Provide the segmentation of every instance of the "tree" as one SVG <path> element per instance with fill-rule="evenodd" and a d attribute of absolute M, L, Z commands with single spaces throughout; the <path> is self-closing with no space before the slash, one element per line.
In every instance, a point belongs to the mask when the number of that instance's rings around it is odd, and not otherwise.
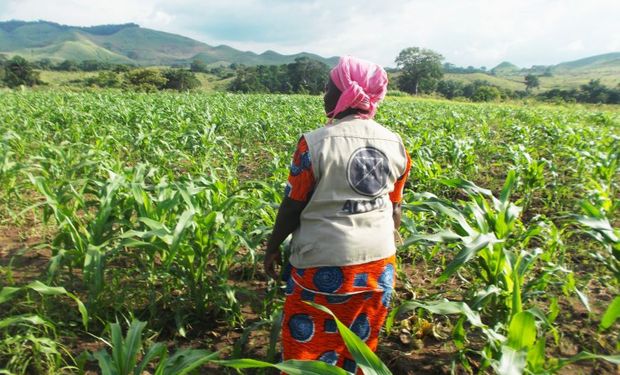
<path fill-rule="evenodd" d="M 180 91 L 185 91 L 193 89 L 200 86 L 200 81 L 196 77 L 194 73 L 188 70 L 182 69 L 170 69 L 165 71 L 163 75 L 167 81 L 164 88 Z"/>
<path fill-rule="evenodd" d="M 587 84 L 580 86 L 581 92 L 579 100 L 584 102 L 591 103 L 606 103 L 608 99 L 608 88 L 601 84 L 600 79 L 593 80 L 592 80 Z"/>
<path fill-rule="evenodd" d="M 479 102 L 483 102 L 496 101 L 501 98 L 501 93 L 497 87 L 492 86 L 488 86 L 484 85 L 486 86 L 481 86 L 477 87 L 473 96 L 472 95 L 472 100 Z"/>
<path fill-rule="evenodd" d="M 93 71 L 106 70 L 112 68 L 112 64 L 98 60 L 94 60 L 90 59 L 92 60 L 86 60 L 82 61 L 79 65 L 79 69 L 83 71 L 87 71 L 89 72 Z"/>
<path fill-rule="evenodd" d="M 448 99 L 453 99 L 454 97 L 463 96 L 464 83 L 453 80 L 441 80 L 437 86 L 437 90 L 440 94 Z"/>
<path fill-rule="evenodd" d="M 84 80 L 86 86 L 96 86 L 106 88 L 116 88 L 121 86 L 121 80 L 119 74 L 112 71 L 102 71 L 97 74 L 97 76 L 88 78 Z"/>
<path fill-rule="evenodd" d="M 31 86 L 40 83 L 39 77 L 39 73 L 35 71 L 30 63 L 21 56 L 16 56 L 5 63 L 4 70 L 4 76 L 3 80 L 8 87 L 16 87 L 22 85 Z"/>
<path fill-rule="evenodd" d="M 444 59 L 443 56 L 429 49 L 423 49 L 416 47 L 403 49 L 395 60 L 398 68 L 402 70 L 399 79 L 399 89 L 417 95 L 418 93 L 421 81 L 425 80 L 434 82 L 442 78 L 443 75 L 441 62 Z"/>
<path fill-rule="evenodd" d="M 287 65 L 288 75 L 288 80 L 294 92 L 299 93 L 319 94 L 323 92 L 327 78 L 329 74 L 329 67 L 325 64 L 319 61 L 304 57 L 295 58 L 295 62 Z"/>
<path fill-rule="evenodd" d="M 164 87 L 167 81 L 158 70 L 152 69 L 135 69 L 125 73 L 125 83 L 129 86 L 142 91 L 155 91 Z"/>
<path fill-rule="evenodd" d="M 64 60 L 64 61 L 57 65 L 55 69 L 61 71 L 77 71 L 79 70 L 79 66 L 77 62 L 72 60 Z"/>
<path fill-rule="evenodd" d="M 205 73 L 208 72 L 208 65 L 203 61 L 198 59 L 194 59 L 196 60 L 193 60 L 190 66 L 191 73 L 192 72 L 201 72 Z"/>
<path fill-rule="evenodd" d="M 53 65 L 52 61 L 48 58 L 43 58 L 33 63 L 33 67 L 43 70 L 52 70 L 53 66 Z"/>
<path fill-rule="evenodd" d="M 540 86 L 540 82 L 538 76 L 537 76 L 533 74 L 529 74 L 525 76 L 525 80 L 526 90 L 529 91 L 534 88 L 536 88 Z"/>

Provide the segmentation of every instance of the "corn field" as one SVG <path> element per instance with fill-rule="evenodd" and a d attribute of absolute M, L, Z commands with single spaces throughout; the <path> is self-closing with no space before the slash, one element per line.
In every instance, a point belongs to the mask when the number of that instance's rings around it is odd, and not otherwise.
<path fill-rule="evenodd" d="M 266 366 L 278 363 L 278 326 L 283 297 L 281 284 L 267 280 L 259 266 L 282 197 L 292 153 L 300 135 L 325 123 L 321 98 L 311 96 L 153 93 L 24 91 L 0 93 L 0 374 L 111 373 L 227 373 L 225 367 L 266 367 L 247 371 L 270 373 Z M 413 162 L 405 192 L 397 290 L 378 352 L 384 368 L 371 373 L 497 373 L 501 374 L 616 373 L 620 359 L 620 235 L 618 210 L 620 199 L 620 111 L 610 108 L 475 104 L 389 98 L 380 108 L 376 120 L 401 135 Z M 261 360 L 250 363 L 241 361 L 242 356 Z M 317 373 L 341 373 L 326 367 Z"/>

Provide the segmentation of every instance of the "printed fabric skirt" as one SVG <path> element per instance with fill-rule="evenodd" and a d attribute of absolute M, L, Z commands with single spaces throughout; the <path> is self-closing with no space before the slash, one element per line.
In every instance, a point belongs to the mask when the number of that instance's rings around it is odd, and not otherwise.
<path fill-rule="evenodd" d="M 395 280 L 395 256 L 376 261 L 357 265 L 337 267 L 323 267 L 300 269 L 292 267 L 285 290 L 286 296 L 282 329 L 283 359 L 320 360 L 340 367 L 351 373 L 361 373 L 339 334 L 334 320 L 331 316 L 303 302 L 310 301 L 327 307 L 374 351 L 377 347 L 379 334 L 386 318 Z"/>

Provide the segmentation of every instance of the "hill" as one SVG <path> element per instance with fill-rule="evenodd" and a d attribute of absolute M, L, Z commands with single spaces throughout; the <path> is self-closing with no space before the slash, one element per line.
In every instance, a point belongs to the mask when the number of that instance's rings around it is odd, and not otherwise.
<path fill-rule="evenodd" d="M 182 36 L 141 27 L 133 23 L 117 25 L 103 25 L 87 27 L 68 26 L 46 21 L 29 22 L 25 21 L 0 22 L 0 53 L 10 56 L 19 55 L 31 60 L 46 58 L 56 62 L 66 60 L 98 60 L 113 63 L 128 63 L 146 66 L 160 65 L 187 64 L 196 59 L 215 65 L 227 65 L 233 63 L 249 65 L 268 65 L 289 63 L 300 57 L 310 57 L 332 66 L 338 62 L 336 57 L 327 58 L 304 52 L 291 55 L 283 55 L 273 51 L 267 51 L 261 54 L 248 51 L 241 51 L 225 45 L 213 46 Z"/>
<path fill-rule="evenodd" d="M 495 75 L 505 75 L 512 74 L 519 71 L 521 69 L 520 68 L 510 62 L 504 61 L 492 69 L 491 68 L 491 73 Z"/>
<path fill-rule="evenodd" d="M 620 73 L 620 52 L 616 52 L 584 58 L 578 60 L 562 63 L 551 67 L 552 72 L 575 71 L 577 70 L 582 71 L 597 71 L 601 69 L 612 69 L 616 68 Z"/>
<path fill-rule="evenodd" d="M 620 52 L 598 55 L 548 66 L 538 65 L 527 68 L 521 68 L 509 62 L 503 62 L 486 73 L 466 73 L 460 74 L 454 73 L 446 74 L 446 78 L 460 81 L 466 83 L 470 83 L 476 80 L 485 80 L 497 86 L 513 90 L 521 90 L 525 89 L 524 78 L 526 74 L 534 74 L 539 76 L 540 85 L 539 90 L 543 91 L 551 89 L 567 89 L 576 88 L 594 79 L 599 79 L 605 86 L 612 87 L 620 86 Z"/>

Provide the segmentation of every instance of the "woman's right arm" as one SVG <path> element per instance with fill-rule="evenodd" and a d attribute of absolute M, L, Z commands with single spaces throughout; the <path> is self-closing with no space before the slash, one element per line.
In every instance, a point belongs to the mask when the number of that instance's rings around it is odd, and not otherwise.
<path fill-rule="evenodd" d="M 274 266 L 282 264 L 280 246 L 285 239 L 299 227 L 301 213 L 306 206 L 312 192 L 315 182 L 311 164 L 308 146 L 303 136 L 299 140 L 292 162 L 288 179 L 287 189 L 285 191 L 285 196 L 279 208 L 271 237 L 268 242 L 264 261 L 265 273 L 274 279 L 278 279 L 278 275 Z"/>
<path fill-rule="evenodd" d="M 282 264 L 280 246 L 285 239 L 298 228 L 300 221 L 300 216 L 307 203 L 298 201 L 285 197 L 279 208 L 272 234 L 267 244 L 264 265 L 266 274 L 274 279 L 278 279 L 278 275 L 274 266 Z"/>

